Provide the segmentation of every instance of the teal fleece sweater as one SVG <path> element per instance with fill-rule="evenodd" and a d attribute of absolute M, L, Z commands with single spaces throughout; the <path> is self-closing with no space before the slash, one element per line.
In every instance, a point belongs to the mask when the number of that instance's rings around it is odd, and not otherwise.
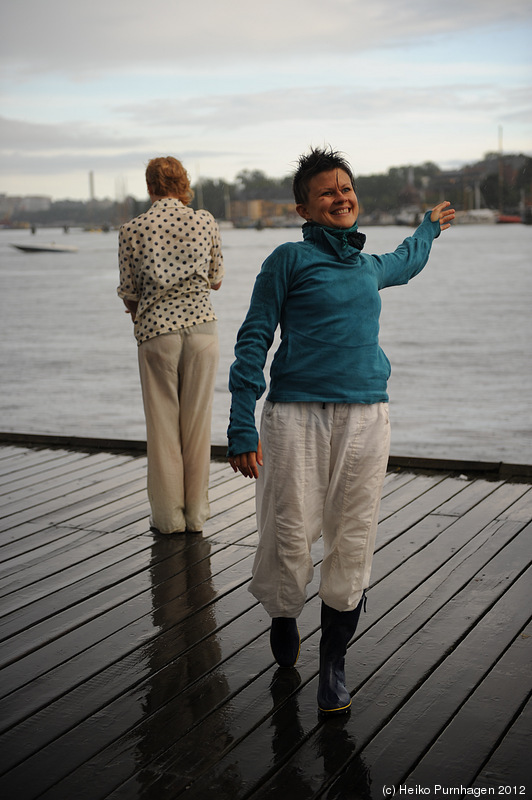
<path fill-rule="evenodd" d="M 365 237 L 354 228 L 347 231 L 306 223 L 303 227 L 303 241 L 282 244 L 266 259 L 256 280 L 247 316 L 239 331 L 229 381 L 232 401 L 228 434 L 228 456 L 257 450 L 258 438 L 255 422 L 256 402 L 265 391 L 264 365 L 279 323 L 281 340 L 271 366 L 268 400 L 275 402 L 373 403 L 387 401 L 387 383 L 390 373 L 390 363 L 378 343 L 381 304 L 379 290 L 389 286 L 405 284 L 422 270 L 427 262 L 433 240 L 440 234 L 440 224 L 431 222 L 429 211 L 420 225 L 394 252 L 382 256 L 361 253 Z"/>

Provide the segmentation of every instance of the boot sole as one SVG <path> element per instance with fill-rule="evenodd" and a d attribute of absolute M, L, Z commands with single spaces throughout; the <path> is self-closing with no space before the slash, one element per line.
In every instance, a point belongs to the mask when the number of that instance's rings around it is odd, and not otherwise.
<path fill-rule="evenodd" d="M 345 706 L 337 708 L 327 709 L 323 708 L 318 705 L 318 709 L 320 713 L 328 716 L 336 714 L 345 714 L 350 710 L 352 703 L 351 699 L 350 702 Z"/>

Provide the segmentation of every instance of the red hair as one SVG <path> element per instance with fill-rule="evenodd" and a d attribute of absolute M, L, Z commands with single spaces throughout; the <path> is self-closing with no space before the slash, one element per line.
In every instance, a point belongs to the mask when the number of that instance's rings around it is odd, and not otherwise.
<path fill-rule="evenodd" d="M 146 181 L 153 194 L 160 197 L 171 196 L 176 196 L 186 205 L 191 201 L 194 193 L 190 185 L 190 180 L 188 174 L 180 161 L 171 156 L 150 159 L 146 169 Z"/>

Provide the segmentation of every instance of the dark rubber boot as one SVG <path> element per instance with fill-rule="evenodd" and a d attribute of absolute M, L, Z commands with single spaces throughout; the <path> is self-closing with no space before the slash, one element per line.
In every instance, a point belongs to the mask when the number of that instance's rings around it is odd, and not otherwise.
<path fill-rule="evenodd" d="M 293 667 L 296 663 L 299 655 L 300 647 L 300 638 L 296 620 L 295 618 L 289 618 L 280 617 L 271 619 L 270 643 L 272 652 L 276 661 L 280 667 L 288 668 Z"/>
<path fill-rule="evenodd" d="M 320 665 L 318 695 L 318 706 L 320 711 L 327 714 L 347 712 L 351 704 L 351 697 L 345 685 L 345 657 L 348 643 L 355 633 L 364 599 L 364 597 L 353 611 L 340 612 L 328 606 L 322 602 L 321 619 L 322 633 L 320 643 Z"/>

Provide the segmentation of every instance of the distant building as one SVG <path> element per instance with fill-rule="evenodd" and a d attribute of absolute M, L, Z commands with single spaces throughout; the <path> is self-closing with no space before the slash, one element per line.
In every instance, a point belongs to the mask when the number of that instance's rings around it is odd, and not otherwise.
<path fill-rule="evenodd" d="M 51 208 L 52 202 L 52 198 L 48 196 L 26 196 L 20 199 L 20 205 L 18 206 L 18 210 L 28 212 L 46 212 Z"/>
<path fill-rule="evenodd" d="M 251 226 L 280 227 L 295 225 L 303 224 L 295 209 L 294 200 L 272 200 L 254 199 L 252 200 L 239 200 L 231 202 L 231 216 L 235 225 L 246 227 Z"/>
<path fill-rule="evenodd" d="M 6 222 L 10 220 L 14 212 L 18 207 L 20 203 L 22 198 L 19 197 L 9 196 L 5 194 L 0 194 L 0 220 L 6 221 Z"/>
<path fill-rule="evenodd" d="M 27 212 L 45 212 L 49 211 L 52 205 L 52 199 L 48 196 L 12 196 L 4 194 L 0 194 L 0 219 L 7 223 L 16 214 Z"/>

